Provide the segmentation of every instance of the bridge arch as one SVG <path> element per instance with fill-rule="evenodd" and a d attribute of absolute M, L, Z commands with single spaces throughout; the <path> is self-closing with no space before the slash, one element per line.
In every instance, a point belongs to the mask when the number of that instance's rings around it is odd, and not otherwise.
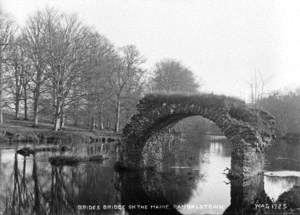
<path fill-rule="evenodd" d="M 250 108 L 242 101 L 235 98 L 210 94 L 183 95 L 179 94 L 150 94 L 142 98 L 137 105 L 137 113 L 131 117 L 130 122 L 123 128 L 123 139 L 121 147 L 121 162 L 125 167 L 134 169 L 142 167 L 142 150 L 147 140 L 151 135 L 159 130 L 184 118 L 192 116 L 201 116 L 210 120 L 216 124 L 233 145 L 234 151 L 232 155 L 232 159 L 241 160 L 245 165 L 239 165 L 237 172 L 249 173 L 256 169 L 260 169 L 263 164 L 263 159 L 261 155 L 265 146 L 269 144 L 274 137 L 274 129 L 275 119 L 269 114 L 261 110 L 255 110 Z M 262 161 L 253 168 L 249 168 L 249 163 L 253 162 L 253 158 Z"/>

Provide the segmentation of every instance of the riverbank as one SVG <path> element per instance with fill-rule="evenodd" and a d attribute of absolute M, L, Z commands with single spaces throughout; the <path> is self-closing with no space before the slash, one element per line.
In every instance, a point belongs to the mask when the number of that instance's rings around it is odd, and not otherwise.
<path fill-rule="evenodd" d="M 10 142 L 33 142 L 41 144 L 46 144 L 71 143 L 94 142 L 110 142 L 115 141 L 119 138 L 119 134 L 114 133 L 113 131 L 101 130 L 90 131 L 87 129 L 71 126 L 67 126 L 63 129 L 59 131 L 53 131 L 53 125 L 49 123 L 41 122 L 38 127 L 33 127 L 31 121 L 21 120 L 8 120 L 1 125 L 0 126 L 0 142 L 4 143 Z"/>

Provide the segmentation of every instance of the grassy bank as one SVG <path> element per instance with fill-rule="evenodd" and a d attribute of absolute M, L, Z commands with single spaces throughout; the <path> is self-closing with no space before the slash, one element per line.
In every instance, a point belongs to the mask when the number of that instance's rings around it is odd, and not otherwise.
<path fill-rule="evenodd" d="M 4 123 L 0 127 L 0 144 L 4 142 L 35 142 L 41 144 L 54 143 L 54 144 L 62 142 L 64 143 L 73 142 L 71 143 L 78 142 L 88 142 L 92 141 L 96 139 L 101 135 L 110 134 L 114 133 L 111 131 L 90 131 L 87 129 L 71 126 L 65 126 L 65 128 L 59 131 L 53 131 L 53 125 L 49 123 L 45 122 L 41 122 L 38 127 L 33 127 L 31 121 L 10 119 L 7 117 Z"/>

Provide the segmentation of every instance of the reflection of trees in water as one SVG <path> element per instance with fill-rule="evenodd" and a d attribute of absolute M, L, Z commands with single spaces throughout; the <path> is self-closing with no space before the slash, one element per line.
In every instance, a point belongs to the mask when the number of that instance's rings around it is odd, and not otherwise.
<path fill-rule="evenodd" d="M 205 140 L 202 135 L 198 135 L 197 137 L 185 135 L 185 138 L 182 132 L 176 131 L 176 129 L 168 129 L 153 135 L 148 141 L 144 149 L 144 162 L 149 162 L 145 165 L 155 166 L 156 172 L 154 171 L 149 174 L 143 174 L 143 182 L 142 182 L 145 192 L 153 196 L 155 192 L 159 192 L 162 195 L 170 202 L 174 204 L 183 204 L 187 202 L 191 196 L 193 191 L 196 187 L 197 183 L 205 177 L 201 173 L 201 164 L 208 161 L 205 157 L 205 150 L 201 151 L 202 149 L 201 142 Z M 192 167 L 197 167 L 198 171 L 194 171 Z M 189 168 L 179 168 L 181 167 L 191 167 Z"/>
<path fill-rule="evenodd" d="M 100 163 L 86 163 L 88 164 L 83 164 L 76 167 L 52 167 L 52 175 L 51 198 L 52 198 L 50 202 L 51 206 L 51 210 L 53 214 L 74 214 L 77 209 L 77 205 L 111 205 L 116 204 L 121 201 L 118 198 L 118 192 L 115 188 L 115 174 L 113 168 L 105 168 L 98 164 Z M 105 213 L 102 210 L 101 213 Z"/>
<path fill-rule="evenodd" d="M 119 178 L 121 194 L 121 201 L 123 205 L 125 205 L 126 210 L 130 215 L 151 214 L 168 214 L 172 215 L 181 214 L 172 207 L 173 202 L 168 201 L 165 197 L 161 188 L 161 176 L 156 174 L 153 172 L 143 171 L 145 172 L 133 172 L 121 173 Z M 148 210 L 136 208 L 134 209 L 130 209 L 129 205 L 138 205 L 147 206 Z M 168 205 L 170 207 L 167 209 L 151 209 L 150 207 L 154 205 L 160 206 L 164 205 Z"/>
<path fill-rule="evenodd" d="M 192 192 L 195 188 L 200 179 L 199 173 L 196 172 L 189 169 L 185 169 L 178 172 L 174 170 L 167 172 L 162 173 L 153 171 L 145 171 L 142 175 L 141 180 L 142 186 L 144 190 L 147 194 L 152 196 L 158 193 L 164 196 L 166 200 L 174 204 L 183 204 L 187 202 L 191 196 Z"/>
<path fill-rule="evenodd" d="M 52 165 L 51 178 L 51 192 L 49 201 L 50 205 L 50 214 L 58 214 L 75 213 L 76 209 L 76 201 L 75 203 L 74 198 L 76 195 L 76 188 L 77 186 L 73 176 L 73 171 L 69 172 L 64 172 L 63 167 L 53 167 Z"/>
<path fill-rule="evenodd" d="M 175 166 L 187 166 L 191 167 L 199 165 L 199 160 L 204 158 L 203 156 L 199 156 L 201 149 L 201 142 L 205 140 L 202 135 L 197 138 L 197 144 L 193 144 L 190 137 L 188 138 L 184 137 L 182 132 L 178 132 L 173 129 L 171 130 L 167 129 L 153 135 L 147 142 L 143 150 L 143 154 L 144 162 L 146 166 L 155 166 L 158 170 L 163 171 L 170 167 Z"/>
<path fill-rule="evenodd" d="M 120 203 L 118 192 L 115 188 L 116 184 L 116 174 L 112 168 L 107 168 L 103 167 L 98 163 L 91 163 L 84 166 L 84 177 L 78 175 L 78 182 L 79 186 L 77 203 L 83 205 L 111 205 L 115 204 Z"/>
<path fill-rule="evenodd" d="M 198 171 L 194 171 L 191 169 L 183 169 L 179 171 L 178 172 L 175 168 L 173 170 L 166 173 L 162 173 L 162 179 L 161 181 L 163 189 L 163 192 L 167 199 L 171 202 L 175 204 L 183 204 L 188 202 L 192 195 L 193 191 L 201 181 L 205 179 L 205 177 Z"/>
<path fill-rule="evenodd" d="M 43 197 L 45 197 L 41 193 L 43 192 L 40 184 L 38 180 L 37 164 L 34 156 L 32 163 L 32 171 L 31 175 L 28 175 L 26 170 L 28 166 L 26 158 L 23 159 L 22 170 L 19 166 L 17 154 L 15 154 L 13 169 L 12 176 L 12 180 L 13 184 L 11 188 L 7 190 L 5 202 L 5 207 L 4 214 L 18 214 L 22 215 L 29 214 L 47 214 L 48 208 Z"/>
<path fill-rule="evenodd" d="M 13 177 L 13 189 L 11 193 L 7 193 L 7 199 L 5 199 L 6 203 L 6 207 L 4 213 L 5 214 L 22 214 L 23 212 L 23 207 L 32 203 L 34 198 L 33 196 L 34 194 L 28 190 L 25 181 L 25 177 L 26 161 L 24 158 L 23 167 L 23 173 L 19 171 L 17 159 L 17 154 L 15 154 L 12 179 Z"/>
<path fill-rule="evenodd" d="M 12 215 L 16 214 L 21 215 L 30 215 L 35 214 L 39 215 L 48 214 L 58 215 L 69 214 L 73 214 L 77 213 L 77 205 L 94 205 L 115 204 L 120 201 L 115 185 L 116 174 L 112 168 L 104 168 L 98 163 L 92 163 L 80 165 L 76 167 L 61 167 L 50 166 L 49 163 L 37 162 L 34 155 L 32 160 L 26 159 L 18 161 L 18 157 L 15 153 L 14 166 L 11 177 L 13 182 L 11 188 L 7 190 L 6 196 L 3 200 L 5 207 L 3 214 Z M 30 168 L 33 171 L 29 172 Z"/>

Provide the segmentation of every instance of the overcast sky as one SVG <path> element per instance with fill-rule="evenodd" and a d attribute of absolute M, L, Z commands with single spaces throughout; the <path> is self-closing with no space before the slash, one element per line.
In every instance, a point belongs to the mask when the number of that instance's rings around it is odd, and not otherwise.
<path fill-rule="evenodd" d="M 248 92 L 247 84 L 255 70 L 261 72 L 265 79 L 269 79 L 267 86 L 268 90 L 292 88 L 300 84 L 300 1 L 295 0 L 172 0 L 25 0 L 2 0 L 2 10 L 10 14 L 22 25 L 28 15 L 38 9 L 42 9 L 47 6 L 56 8 L 66 12 L 76 12 L 86 24 L 93 26 L 102 34 L 109 38 L 115 45 L 120 46 L 134 43 L 147 59 L 147 67 L 152 68 L 154 63 L 164 58 L 176 58 L 193 71 L 197 77 L 201 78 L 203 85 L 202 90 L 222 94 L 233 95 L 245 99 Z"/>

